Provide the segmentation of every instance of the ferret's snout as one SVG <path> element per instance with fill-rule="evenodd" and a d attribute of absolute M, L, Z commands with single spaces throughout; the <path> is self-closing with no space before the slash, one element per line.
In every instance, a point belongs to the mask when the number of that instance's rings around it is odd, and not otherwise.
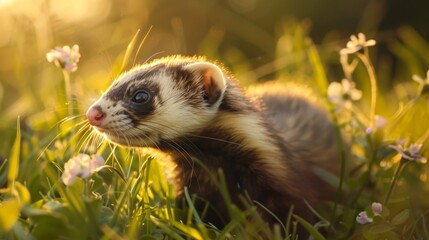
<path fill-rule="evenodd" d="M 102 119 L 106 116 L 105 112 L 103 111 L 101 107 L 96 105 L 97 106 L 92 106 L 87 110 L 86 115 L 89 123 L 94 126 L 100 126 L 101 124 Z"/>

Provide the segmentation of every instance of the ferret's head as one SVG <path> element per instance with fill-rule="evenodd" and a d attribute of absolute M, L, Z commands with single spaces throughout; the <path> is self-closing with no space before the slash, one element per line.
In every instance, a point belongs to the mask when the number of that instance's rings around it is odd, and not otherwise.
<path fill-rule="evenodd" d="M 214 64 L 198 59 L 175 57 L 157 60 L 149 64 L 136 67 L 118 77 L 107 90 L 88 110 L 86 114 L 89 123 L 99 132 L 103 133 L 105 138 L 117 144 L 134 147 L 155 147 L 162 141 L 174 141 L 174 139 L 198 132 L 212 120 L 217 112 L 226 88 L 225 76 L 220 68 Z"/>

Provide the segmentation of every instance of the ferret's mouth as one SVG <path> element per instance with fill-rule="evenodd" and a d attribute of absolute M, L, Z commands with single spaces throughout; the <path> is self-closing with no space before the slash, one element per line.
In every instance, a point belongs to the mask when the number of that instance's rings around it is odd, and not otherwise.
<path fill-rule="evenodd" d="M 134 144 L 130 140 L 125 137 L 122 137 L 116 134 L 114 134 L 105 129 L 96 128 L 96 129 L 104 138 L 105 139 L 114 144 L 127 147 L 134 147 Z"/>
<path fill-rule="evenodd" d="M 92 126 L 96 131 L 97 132 L 103 136 L 106 139 L 114 143 L 120 144 L 118 143 L 121 142 L 117 140 L 122 138 L 116 135 L 118 134 L 113 134 L 112 132 L 107 129 L 96 126 Z"/>
<path fill-rule="evenodd" d="M 92 127 L 99 133 L 107 140 L 115 144 L 127 147 L 153 147 L 153 145 L 157 146 L 156 145 L 155 139 L 152 137 L 139 138 L 128 136 L 125 133 L 121 134 L 113 132 L 108 129 L 95 126 Z"/>
<path fill-rule="evenodd" d="M 95 126 L 92 126 L 94 129 L 101 133 L 105 133 L 106 131 L 106 129 Z"/>

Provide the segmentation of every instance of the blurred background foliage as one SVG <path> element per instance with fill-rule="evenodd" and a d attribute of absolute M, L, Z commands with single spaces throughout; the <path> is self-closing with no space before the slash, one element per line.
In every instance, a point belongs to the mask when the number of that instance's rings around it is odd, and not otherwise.
<path fill-rule="evenodd" d="M 82 56 L 78 71 L 72 74 L 73 92 L 82 112 L 109 84 L 113 73 L 112 69 L 116 62 L 121 61 L 127 45 L 138 29 L 144 34 L 152 28 L 137 58 L 137 63 L 142 63 L 149 59 L 175 54 L 192 55 L 205 55 L 208 59 L 222 62 L 243 84 L 279 78 L 300 79 L 312 78 L 311 69 L 305 54 L 306 40 L 309 36 L 316 43 L 330 80 L 340 80 L 342 76 L 338 52 L 346 43 L 350 34 L 364 32 L 368 37 L 376 39 L 379 47 L 373 53 L 381 91 L 395 91 L 394 97 L 400 99 L 407 98 L 415 88 L 407 88 L 406 84 L 398 88 L 395 84 L 402 81 L 409 81 L 413 73 L 424 76 L 429 64 L 429 29 L 426 25 L 426 11 L 428 4 L 423 1 L 351 0 L 346 1 L 336 0 L 327 1 L 307 0 L 298 1 L 288 0 L 220 0 L 184 0 L 178 1 L 156 0 L 129 1 L 117 0 L 76 0 L 72 1 L 24 0 L 0 0 L 0 155 L 7 155 L 15 132 L 16 118 L 19 114 L 24 121 L 23 128 L 29 123 L 36 130 L 54 122 L 47 121 L 54 109 L 66 108 L 65 103 L 58 103 L 58 95 L 62 95 L 62 79 L 60 71 L 47 62 L 45 55 L 54 46 L 79 44 Z M 367 83 L 358 83 L 359 87 L 365 90 Z"/>

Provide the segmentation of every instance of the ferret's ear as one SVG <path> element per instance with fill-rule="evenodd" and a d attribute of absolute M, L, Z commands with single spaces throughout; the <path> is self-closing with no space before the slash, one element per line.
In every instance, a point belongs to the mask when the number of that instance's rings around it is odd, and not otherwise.
<path fill-rule="evenodd" d="M 206 62 L 195 62 L 197 63 L 192 63 L 186 66 L 185 69 L 189 70 L 200 76 L 201 80 L 205 94 L 204 96 L 207 102 L 211 105 L 217 102 L 224 92 L 226 88 L 226 81 L 224 75 L 222 71 L 219 67 L 214 64 Z"/>

